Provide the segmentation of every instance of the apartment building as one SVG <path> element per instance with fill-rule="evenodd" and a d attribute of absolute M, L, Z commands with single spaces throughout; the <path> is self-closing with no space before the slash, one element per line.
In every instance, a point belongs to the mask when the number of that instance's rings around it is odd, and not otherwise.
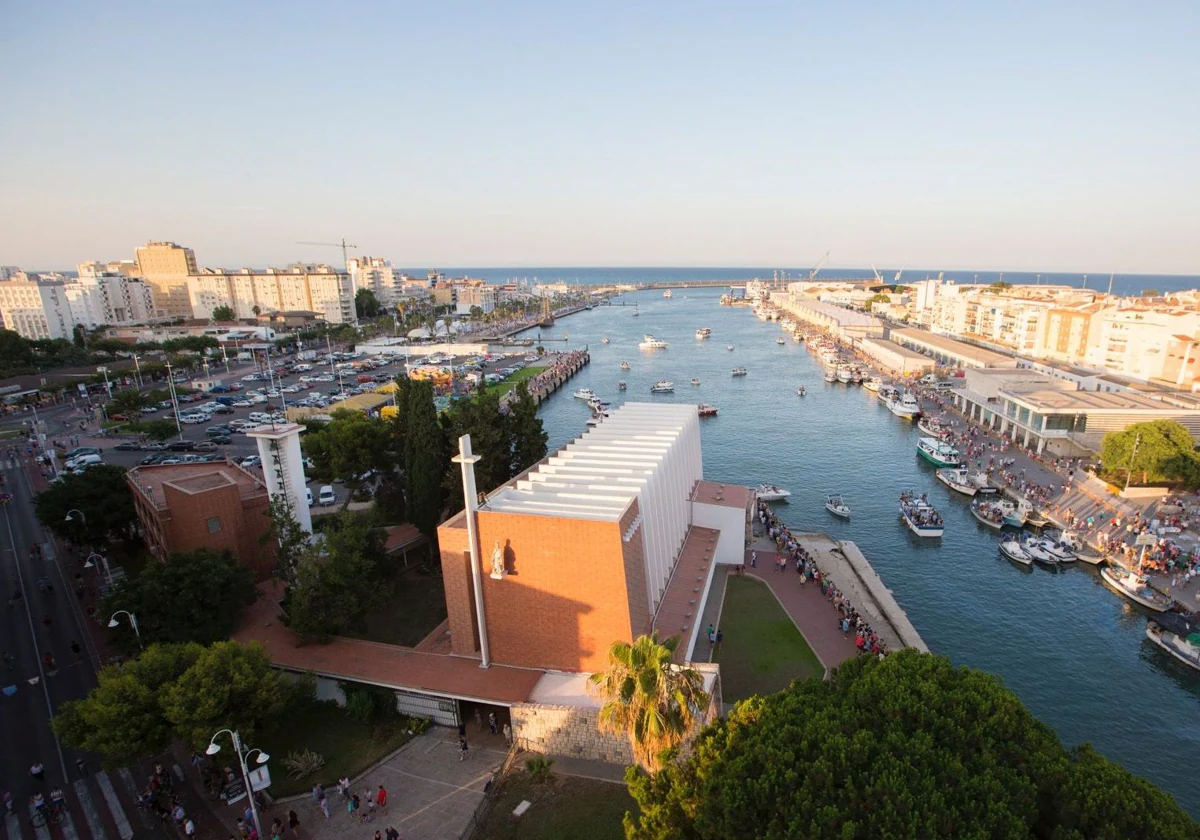
<path fill-rule="evenodd" d="M 191 317 L 192 311 L 187 289 L 187 278 L 199 272 L 194 252 L 191 248 L 183 247 L 173 242 L 153 241 L 136 249 L 137 273 L 152 287 L 156 311 L 165 317 Z"/>
<path fill-rule="evenodd" d="M 79 266 L 80 276 L 73 280 L 62 275 L 39 275 L 34 278 L 20 271 L 0 282 L 0 314 L 6 327 L 29 339 L 72 339 L 77 325 L 90 330 L 103 325 L 119 326 L 153 321 L 155 310 L 151 288 L 138 278 L 110 272 L 98 263 L 85 263 Z"/>
<path fill-rule="evenodd" d="M 469 315 L 472 309 L 477 306 L 481 309 L 483 314 L 491 313 L 495 309 L 497 297 L 496 289 L 486 285 L 466 285 L 458 287 L 455 305 L 457 314 L 464 315 Z"/>
<path fill-rule="evenodd" d="M 355 291 L 359 289 L 367 289 L 373 292 L 378 300 L 385 306 L 390 307 L 402 299 L 416 296 L 428 297 L 429 281 L 413 277 L 395 268 L 390 261 L 377 257 L 350 258 L 347 265 Z"/>
<path fill-rule="evenodd" d="M 259 270 L 244 268 L 236 270 L 206 269 L 187 278 L 186 286 L 189 299 L 188 317 L 210 318 L 214 309 L 226 305 L 233 309 L 236 319 L 253 318 L 262 313 L 289 311 L 315 312 L 331 323 L 356 323 L 352 275 L 323 264 L 307 264 L 297 263 L 284 268 L 270 268 Z"/>
<path fill-rule="evenodd" d="M 1103 309 L 1092 316 L 1086 347 L 1082 360 L 1085 364 L 1144 381 L 1181 378 L 1177 359 L 1168 366 L 1169 347 L 1174 346 L 1178 355 L 1181 346 L 1200 337 L 1200 312 L 1154 308 L 1138 304 Z M 1190 348 L 1182 347 L 1183 351 L 1190 355 Z M 1190 389 L 1191 382 L 1185 382 Z"/>

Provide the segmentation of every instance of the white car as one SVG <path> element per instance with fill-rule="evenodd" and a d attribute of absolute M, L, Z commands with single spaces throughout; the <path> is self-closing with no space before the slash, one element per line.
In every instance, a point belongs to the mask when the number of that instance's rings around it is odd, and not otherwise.
<path fill-rule="evenodd" d="M 239 399 L 241 400 L 236 400 L 232 403 L 232 407 L 239 408 L 250 408 L 253 404 L 250 400 L 246 399 Z"/>
<path fill-rule="evenodd" d="M 244 458 L 240 463 L 240 466 L 244 468 L 256 467 L 261 466 L 261 460 L 259 456 L 255 455 Z"/>
<path fill-rule="evenodd" d="M 335 504 L 337 500 L 333 487 L 330 485 L 325 485 L 320 488 L 318 496 L 318 503 L 322 506 L 327 506 Z"/>
<path fill-rule="evenodd" d="M 179 418 L 180 422 L 187 424 L 196 424 L 209 422 L 209 417 L 204 414 L 186 414 Z"/>
<path fill-rule="evenodd" d="M 141 414 L 152 414 L 157 413 L 159 407 L 153 406 L 145 406 L 140 409 Z"/>

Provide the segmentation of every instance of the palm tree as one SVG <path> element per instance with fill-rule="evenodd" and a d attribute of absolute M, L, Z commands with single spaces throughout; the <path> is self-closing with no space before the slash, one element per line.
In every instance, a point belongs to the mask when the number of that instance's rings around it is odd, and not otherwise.
<path fill-rule="evenodd" d="M 637 637 L 632 644 L 620 641 L 614 642 L 609 649 L 607 669 L 589 677 L 588 689 L 604 701 L 598 716 L 600 727 L 607 731 L 627 734 L 636 760 L 649 772 L 660 769 L 662 752 L 681 744 L 693 727 L 698 715 L 708 704 L 708 694 L 702 689 L 703 677 L 696 670 L 675 665 L 673 658 L 681 637 L 673 636 L 660 643 L 656 633 Z"/>

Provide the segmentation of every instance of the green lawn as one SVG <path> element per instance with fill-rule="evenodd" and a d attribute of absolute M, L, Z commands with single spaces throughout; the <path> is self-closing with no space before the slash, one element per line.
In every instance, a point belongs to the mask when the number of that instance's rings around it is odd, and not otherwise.
<path fill-rule="evenodd" d="M 345 634 L 382 643 L 409 646 L 415 646 L 447 617 L 442 576 L 438 567 L 428 571 L 413 569 L 394 578 L 395 593 L 389 601 L 368 615 L 363 632 Z"/>
<path fill-rule="evenodd" d="M 327 786 L 346 776 L 353 778 L 409 740 L 411 736 L 397 725 L 393 727 L 375 727 L 358 723 L 347 716 L 344 711 L 331 703 L 313 703 L 310 707 L 281 721 L 277 728 L 255 737 L 252 747 L 259 747 L 272 756 L 272 784 L 269 791 L 273 799 L 308 791 L 318 780 Z M 324 767 L 313 775 L 299 779 L 292 779 L 284 769 L 283 760 L 289 753 L 309 748 L 325 757 Z"/>
<path fill-rule="evenodd" d="M 498 393 L 501 397 L 515 388 L 517 384 L 523 381 L 534 377 L 545 370 L 546 368 L 540 365 L 522 368 L 502 382 L 492 385 L 487 386 L 487 391 Z"/>
<path fill-rule="evenodd" d="M 493 807 L 481 829 L 473 836 L 495 840 L 622 840 L 624 836 L 622 821 L 626 811 L 636 812 L 636 805 L 623 784 L 556 775 L 548 781 L 538 784 L 532 782 L 526 772 L 520 771 L 509 776 L 503 783 Z M 521 817 L 512 817 L 512 812 L 523 799 L 533 804 Z"/>
<path fill-rule="evenodd" d="M 822 678 L 824 673 L 821 663 L 766 585 L 749 577 L 730 576 L 727 581 L 727 588 L 721 616 L 722 644 L 713 661 L 720 662 L 723 700 L 728 704 L 756 695 L 766 695 L 783 689 L 795 678 Z"/>

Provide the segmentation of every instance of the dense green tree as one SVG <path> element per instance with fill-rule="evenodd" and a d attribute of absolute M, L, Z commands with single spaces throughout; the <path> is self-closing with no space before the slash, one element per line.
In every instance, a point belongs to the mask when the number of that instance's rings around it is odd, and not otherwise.
<path fill-rule="evenodd" d="M 162 342 L 162 350 L 168 353 L 174 353 L 185 351 L 196 353 L 201 353 L 210 348 L 216 348 L 220 346 L 218 340 L 213 336 L 205 335 L 203 336 L 186 336 L 167 340 Z"/>
<path fill-rule="evenodd" d="M 1160 420 L 1134 424 L 1119 432 L 1107 433 L 1102 442 L 1101 457 L 1104 473 L 1112 480 L 1123 485 L 1127 480 L 1136 483 L 1178 482 L 1192 489 L 1200 488 L 1200 458 L 1196 454 L 1194 441 L 1187 429 L 1176 421 Z"/>
<path fill-rule="evenodd" d="M 136 415 L 141 408 L 149 404 L 148 396 L 136 388 L 129 388 L 115 391 L 111 400 L 108 404 L 107 409 L 110 415 L 114 413 L 123 413 L 129 415 Z"/>
<path fill-rule="evenodd" d="M 9 329 L 0 329 L 0 361 L 6 367 L 18 367 L 32 364 L 34 360 L 34 354 L 30 343 L 16 332 Z"/>
<path fill-rule="evenodd" d="M 269 542 L 273 544 L 276 555 L 278 572 L 291 588 L 297 585 L 300 562 L 308 542 L 309 535 L 300 526 L 286 497 L 281 494 L 271 498 L 267 514 L 271 519 L 271 526 L 261 540 L 265 543 Z"/>
<path fill-rule="evenodd" d="M 677 757 L 652 776 L 633 768 L 626 775 L 641 815 L 625 817 L 628 838 L 764 838 L 1000 838 L 1037 837 L 1049 839 L 1199 837 L 1196 824 L 1163 793 L 1133 807 L 1129 801 L 1145 790 L 1109 786 L 1130 780 L 1091 750 L 1068 755 L 1048 726 L 1038 721 L 995 677 L 971 669 L 953 667 L 947 658 L 904 650 L 886 658 L 864 657 L 840 665 L 829 680 L 798 681 L 777 695 L 750 698 L 700 734 L 687 757 Z M 1133 818 L 1113 813 L 1128 806 L 1141 817 Z"/>
<path fill-rule="evenodd" d="M 152 420 L 140 422 L 137 428 L 139 432 L 147 435 L 152 441 L 164 441 L 178 434 L 178 430 L 175 421 L 162 418 L 158 418 Z"/>
<path fill-rule="evenodd" d="M 511 478 L 512 454 L 512 431 L 510 422 L 501 412 L 498 392 L 482 388 L 468 399 L 459 400 L 443 417 L 444 438 L 452 455 L 457 452 L 459 437 L 468 433 L 471 437 L 472 451 L 481 458 L 475 465 L 476 486 L 480 492 L 490 492 Z M 453 512 L 463 509 L 461 468 L 447 459 L 444 483 L 449 510 Z"/>
<path fill-rule="evenodd" d="M 393 449 L 394 439 L 389 421 L 357 411 L 334 410 L 331 421 L 324 423 L 310 423 L 302 440 L 303 452 L 313 460 L 313 475 L 323 481 L 340 480 L 354 492 L 370 479 L 373 470 L 381 474 L 393 472 L 398 458 Z M 347 494 L 346 504 L 351 500 Z"/>
<path fill-rule="evenodd" d="M 130 490 L 125 478 L 125 469 L 114 465 L 97 464 L 81 475 L 64 474 L 61 480 L 52 484 L 35 498 L 35 512 L 39 521 L 58 536 L 80 544 L 99 546 L 116 539 L 123 539 L 131 533 L 137 519 Z M 70 522 L 66 518 L 70 510 L 82 511 L 83 516 L 72 512 Z"/>
<path fill-rule="evenodd" d="M 120 766 L 166 750 L 172 741 L 173 729 L 165 715 L 161 700 L 162 691 L 186 672 L 202 654 L 203 648 L 197 644 L 151 645 L 134 660 L 118 665 L 107 666 L 98 673 L 98 686 L 84 699 L 67 701 L 60 706 L 52 722 L 55 731 L 67 746 L 102 755 L 107 766 Z"/>
<path fill-rule="evenodd" d="M 95 351 L 101 352 L 111 356 L 115 356 L 131 352 L 131 346 L 126 342 L 116 339 L 99 336 L 88 343 L 88 347 Z"/>
<path fill-rule="evenodd" d="M 628 737 L 635 757 L 643 768 L 653 771 L 659 769 L 664 756 L 683 742 L 708 704 L 709 698 L 703 688 L 703 679 L 697 670 L 676 665 L 673 659 L 681 637 L 674 636 L 660 642 L 655 634 L 638 636 L 632 644 L 621 641 L 613 642 L 609 649 L 607 669 L 589 677 L 588 688 L 603 701 L 598 720 L 601 728 Z"/>
<path fill-rule="evenodd" d="M 137 616 L 142 642 L 195 642 L 206 644 L 228 638 L 237 626 L 245 607 L 256 599 L 253 577 L 247 566 L 239 561 L 228 551 L 222 553 L 201 550 L 190 553 L 170 555 L 164 563 L 151 562 L 136 577 L 125 580 L 105 600 L 102 614 L 109 615 L 118 610 L 126 610 Z M 122 638 L 127 649 L 137 649 L 137 639 L 120 624 L 121 629 L 112 631 Z"/>
<path fill-rule="evenodd" d="M 384 553 L 381 533 L 364 518 L 343 512 L 312 543 L 300 552 L 296 583 L 287 595 L 287 624 L 304 639 L 323 640 L 342 631 L 360 626 L 363 618 L 383 598 Z"/>
<path fill-rule="evenodd" d="M 223 322 L 235 321 L 236 317 L 234 310 L 229 305 L 222 305 L 213 309 L 211 315 L 212 321 Z"/>
<path fill-rule="evenodd" d="M 448 465 L 445 441 L 434 404 L 432 384 L 427 381 L 417 381 L 410 384 L 407 405 L 402 413 L 405 424 L 405 503 L 409 521 L 432 539 L 443 510 L 444 497 L 442 484 Z"/>
<path fill-rule="evenodd" d="M 512 447 L 512 462 L 509 477 L 518 475 L 544 458 L 547 452 L 548 437 L 541 420 L 537 415 L 537 405 L 529 391 L 526 380 L 516 386 L 516 399 L 509 402 L 509 413 L 507 419 L 511 429 Z"/>
<path fill-rule="evenodd" d="M 256 643 L 218 642 L 203 650 L 192 665 L 176 680 L 164 686 L 160 696 L 164 713 L 176 736 L 193 748 L 204 748 L 219 729 L 232 728 L 249 741 L 255 731 L 260 731 L 285 707 L 287 696 L 280 674 L 272 668 L 270 660 L 263 648 Z"/>
<path fill-rule="evenodd" d="M 72 331 L 72 342 L 77 347 L 83 348 L 88 344 L 87 340 L 86 329 L 82 324 L 75 324 Z"/>
<path fill-rule="evenodd" d="M 359 288 L 355 295 L 355 305 L 356 313 L 358 318 L 374 318 L 382 314 L 383 308 L 374 292 L 366 288 Z"/>

